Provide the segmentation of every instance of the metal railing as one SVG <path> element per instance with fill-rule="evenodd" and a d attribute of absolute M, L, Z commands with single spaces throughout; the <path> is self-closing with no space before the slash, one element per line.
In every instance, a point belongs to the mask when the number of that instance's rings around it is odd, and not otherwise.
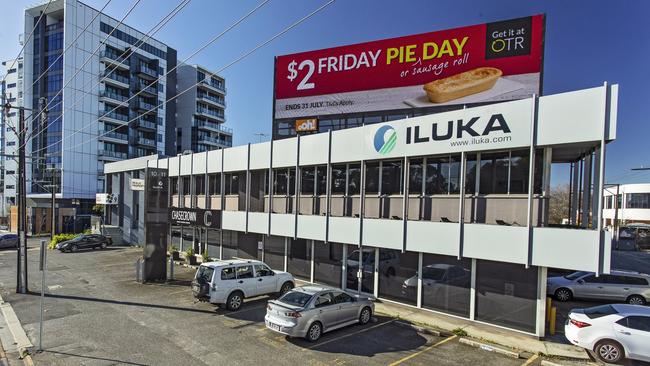
<path fill-rule="evenodd" d="M 100 111 L 100 118 L 104 117 L 105 118 L 110 118 L 122 121 L 128 122 L 129 120 L 129 116 L 123 114 L 117 113 L 114 111 L 107 110 L 105 111 Z"/>
<path fill-rule="evenodd" d="M 125 84 L 129 84 L 130 82 L 129 78 L 124 76 L 119 75 L 114 72 L 108 73 L 105 72 L 102 77 L 103 77 L 117 81 Z"/>
<path fill-rule="evenodd" d="M 197 127 L 201 127 L 213 129 L 227 134 L 231 134 L 231 136 L 233 132 L 232 128 L 230 128 L 226 127 L 221 124 L 195 119 L 195 124 Z"/>
<path fill-rule="evenodd" d="M 221 105 L 225 108 L 226 106 L 225 100 L 224 99 L 215 97 L 205 93 L 198 93 L 197 96 L 198 99 L 201 99 L 213 102 L 214 103 Z"/>
<path fill-rule="evenodd" d="M 149 139 L 142 137 L 138 137 L 137 141 L 138 143 L 139 144 L 149 146 L 156 146 L 156 141 L 151 139 Z"/>
<path fill-rule="evenodd" d="M 125 159 L 129 156 L 128 155 L 126 152 L 122 152 L 106 150 L 99 150 L 99 155 L 101 156 L 117 158 L 121 159 Z"/>
<path fill-rule="evenodd" d="M 128 140 L 128 135 L 126 134 L 113 131 L 109 130 L 99 130 L 99 133 L 100 137 L 112 138 L 122 140 Z"/>
<path fill-rule="evenodd" d="M 100 92 L 99 96 L 102 97 L 111 98 L 109 99 L 117 100 L 122 102 L 126 102 L 129 98 L 130 97 L 126 96 L 105 90 L 101 92 Z"/>

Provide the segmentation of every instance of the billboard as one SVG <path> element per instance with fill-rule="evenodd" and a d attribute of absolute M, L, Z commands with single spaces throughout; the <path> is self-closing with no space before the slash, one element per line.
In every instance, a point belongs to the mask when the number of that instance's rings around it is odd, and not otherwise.
<path fill-rule="evenodd" d="M 512 100 L 524 98 L 540 93 L 544 34 L 544 14 L 453 29 L 280 56 L 276 57 L 274 81 L 274 119 L 295 119 L 340 114 L 376 111 L 426 108 L 429 113 L 437 107 Z"/>

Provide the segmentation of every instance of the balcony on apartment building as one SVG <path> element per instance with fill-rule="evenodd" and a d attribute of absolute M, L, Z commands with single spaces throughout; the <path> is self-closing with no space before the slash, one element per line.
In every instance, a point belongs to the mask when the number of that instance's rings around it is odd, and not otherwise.
<path fill-rule="evenodd" d="M 220 123 L 216 123 L 195 118 L 194 123 L 198 128 L 230 135 L 234 134 L 232 128 L 229 128 L 224 126 Z"/>
<path fill-rule="evenodd" d="M 119 124 L 123 125 L 128 124 L 130 119 L 128 114 L 123 114 L 111 109 L 107 109 L 104 111 L 99 111 L 99 120 L 102 120 Z"/>
<path fill-rule="evenodd" d="M 127 159 L 128 155 L 126 152 L 115 151 L 107 150 L 99 150 L 98 153 L 99 157 L 105 159 L 103 160 L 108 160 L 115 161 Z"/>
<path fill-rule="evenodd" d="M 136 67 L 135 71 L 138 76 L 147 79 L 151 80 L 155 80 L 158 78 L 158 74 L 157 70 L 144 63 L 140 62 Z"/>
<path fill-rule="evenodd" d="M 156 141 L 153 139 L 146 138 L 141 136 L 139 136 L 136 141 L 138 145 L 139 145 L 147 147 L 151 147 L 155 148 L 156 146 Z"/>
<path fill-rule="evenodd" d="M 157 126 L 155 122 L 145 119 L 141 117 L 137 119 L 137 127 L 144 130 L 155 131 L 157 130 Z"/>
<path fill-rule="evenodd" d="M 198 92 L 197 93 L 197 99 L 198 99 L 206 103 L 211 104 L 217 107 L 222 108 L 226 108 L 226 103 L 224 99 L 209 94 L 201 91 L 200 91 Z"/>
<path fill-rule="evenodd" d="M 115 143 L 124 144 L 128 144 L 128 134 L 112 131 L 112 129 L 100 129 L 98 132 L 98 138 L 105 141 Z"/>
<path fill-rule="evenodd" d="M 203 135 L 199 135 L 196 141 L 200 144 L 205 144 L 213 146 L 224 147 L 222 146 L 228 147 L 232 146 L 232 142 L 228 141 L 225 139 L 220 138 L 216 137 Z"/>
<path fill-rule="evenodd" d="M 198 86 L 202 86 L 219 93 L 224 94 L 226 93 L 226 89 L 224 83 L 219 83 L 212 81 L 208 78 L 205 78 L 199 82 Z"/>
<path fill-rule="evenodd" d="M 136 88 L 139 93 L 140 91 L 140 95 L 143 95 L 151 97 L 156 97 L 158 94 L 158 90 L 156 84 L 152 84 L 148 83 L 141 79 L 137 79 L 139 80 L 136 83 Z"/>
<path fill-rule="evenodd" d="M 104 72 L 100 77 L 103 82 L 116 86 L 121 88 L 128 89 L 130 81 L 129 77 L 121 75 L 113 71 L 114 72 Z"/>
<path fill-rule="evenodd" d="M 128 101 L 129 97 L 125 95 L 116 93 L 112 91 L 108 90 L 104 90 L 99 93 L 99 100 L 103 102 L 108 102 L 119 105 L 120 106 L 126 106 Z"/>
<path fill-rule="evenodd" d="M 122 54 L 115 51 L 109 49 L 105 49 L 100 55 L 100 62 L 104 63 L 107 67 L 125 70 L 129 70 L 130 66 L 127 58 L 122 56 Z"/>
<path fill-rule="evenodd" d="M 223 112 L 216 111 L 205 107 L 198 104 L 196 110 L 196 114 L 198 114 L 205 117 L 219 120 L 223 122 L 225 122 L 225 116 Z"/>
<path fill-rule="evenodd" d="M 145 99 L 141 98 L 137 98 L 132 101 L 134 109 L 144 112 L 151 113 L 155 113 L 156 111 L 157 105 L 146 101 Z"/>

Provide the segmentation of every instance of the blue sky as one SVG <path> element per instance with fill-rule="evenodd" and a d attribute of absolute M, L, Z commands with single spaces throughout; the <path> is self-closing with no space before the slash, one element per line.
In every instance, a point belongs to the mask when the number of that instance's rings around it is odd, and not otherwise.
<path fill-rule="evenodd" d="M 497 0 L 487 1 L 451 0 L 390 1 L 384 0 L 337 0 L 334 4 L 282 37 L 222 73 L 227 81 L 227 125 L 235 130 L 235 145 L 259 141 L 255 133 L 261 132 L 271 135 L 273 56 L 283 54 L 456 27 L 541 13 L 547 14 L 544 72 L 544 95 L 601 85 L 605 81 L 620 84 L 618 123 L 618 139 L 607 147 L 607 182 L 640 182 L 650 180 L 650 172 L 631 172 L 630 168 L 650 165 L 650 124 L 643 109 L 650 105 L 650 29 L 646 25 L 650 1 L 534 1 Z M 189 61 L 216 70 L 319 6 L 326 1 L 288 0 L 271 0 L 261 10 L 213 45 Z M 154 37 L 179 50 L 179 60 L 184 58 L 260 2 L 247 0 L 229 1 L 193 0 L 185 9 Z M 0 16 L 0 58 L 4 60 L 15 56 L 19 49 L 17 38 L 22 29 L 23 9 L 35 1 L 5 1 Z M 180 2 L 168 0 L 144 0 L 124 22 L 146 32 Z M 113 0 L 105 12 L 119 20 L 134 1 Z M 106 0 L 85 0 L 87 4 L 99 9 L 105 4 Z"/>

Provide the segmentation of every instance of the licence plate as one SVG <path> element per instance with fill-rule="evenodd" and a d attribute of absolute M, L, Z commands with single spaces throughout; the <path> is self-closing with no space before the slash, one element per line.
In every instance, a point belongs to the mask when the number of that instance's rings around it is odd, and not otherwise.
<path fill-rule="evenodd" d="M 268 324 L 271 329 L 273 330 L 280 331 L 281 329 L 280 325 L 269 322 Z"/>

